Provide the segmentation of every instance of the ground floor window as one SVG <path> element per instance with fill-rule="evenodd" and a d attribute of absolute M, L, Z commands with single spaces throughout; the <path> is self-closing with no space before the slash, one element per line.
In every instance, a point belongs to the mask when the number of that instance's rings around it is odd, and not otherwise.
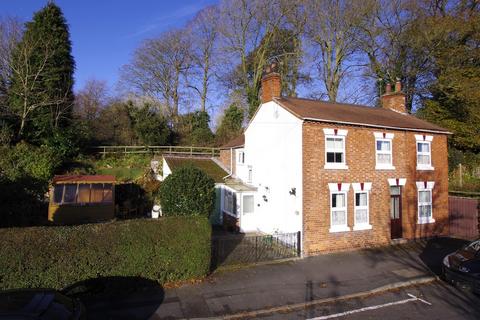
<path fill-rule="evenodd" d="M 362 230 L 371 229 L 370 219 L 369 215 L 370 213 L 369 209 L 370 203 L 370 195 L 369 193 L 372 187 L 372 183 L 368 182 L 364 182 L 360 183 L 351 183 L 354 190 L 354 225 L 353 230 Z"/>
<path fill-rule="evenodd" d="M 418 224 L 428 223 L 432 223 L 436 221 L 433 218 L 433 209 L 432 211 L 433 203 L 432 193 L 434 182 L 428 181 L 423 181 L 421 182 L 417 182 L 418 196 Z"/>
<path fill-rule="evenodd" d="M 254 212 L 254 196 L 252 195 L 244 195 L 243 198 L 243 214 L 249 214 Z"/>
<path fill-rule="evenodd" d="M 347 192 L 331 192 L 331 227 L 330 231 L 332 232 L 339 231 L 343 231 L 348 229 L 347 222 Z"/>
<path fill-rule="evenodd" d="M 369 216 L 368 197 L 368 193 L 366 192 L 356 192 L 355 195 L 355 225 L 367 225 L 369 221 Z"/>
<path fill-rule="evenodd" d="M 224 211 L 233 215 L 236 215 L 235 194 L 235 193 L 227 189 L 225 189 L 224 192 Z"/>

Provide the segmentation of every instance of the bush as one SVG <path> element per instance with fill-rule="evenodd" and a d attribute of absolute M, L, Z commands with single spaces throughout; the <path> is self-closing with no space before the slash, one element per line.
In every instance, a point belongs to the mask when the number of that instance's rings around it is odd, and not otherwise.
<path fill-rule="evenodd" d="M 208 217 L 214 208 L 215 200 L 215 185 L 214 180 L 201 170 L 192 166 L 187 166 L 175 170 L 164 180 L 160 187 L 160 201 L 163 213 L 168 216 L 177 215 L 203 216 Z"/>
<path fill-rule="evenodd" d="M 0 229 L 0 289 L 19 288 L 38 288 L 43 287 L 61 289 L 80 281 L 101 277 L 120 276 L 137 276 L 163 283 L 201 277 L 205 276 L 209 270 L 210 262 L 210 242 L 211 230 L 208 220 L 204 218 L 169 217 L 159 220 L 135 220 L 64 227 L 39 227 Z"/>

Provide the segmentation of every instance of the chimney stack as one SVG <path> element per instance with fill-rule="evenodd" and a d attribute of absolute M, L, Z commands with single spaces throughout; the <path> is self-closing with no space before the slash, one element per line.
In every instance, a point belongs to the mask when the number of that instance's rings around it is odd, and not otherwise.
<path fill-rule="evenodd" d="M 281 97 L 281 79 L 280 75 L 277 71 L 277 63 L 272 63 L 266 67 L 262 77 L 261 84 L 261 100 L 262 104 L 272 101 L 274 97 Z"/>
<path fill-rule="evenodd" d="M 402 91 L 401 81 L 397 80 L 395 84 L 395 91 L 392 92 L 392 85 L 387 82 L 385 92 L 381 97 L 381 103 L 382 107 L 388 109 L 401 113 L 407 113 L 406 106 L 406 95 Z"/>

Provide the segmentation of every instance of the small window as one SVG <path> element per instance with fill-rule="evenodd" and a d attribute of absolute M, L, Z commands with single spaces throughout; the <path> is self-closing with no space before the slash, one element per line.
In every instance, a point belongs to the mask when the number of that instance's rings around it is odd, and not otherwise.
<path fill-rule="evenodd" d="M 338 231 L 347 228 L 347 209 L 346 192 L 331 192 L 331 230 Z"/>
<path fill-rule="evenodd" d="M 111 184 L 104 184 L 103 189 L 104 190 L 103 195 L 103 202 L 106 203 L 112 203 L 113 201 L 113 185 Z"/>
<path fill-rule="evenodd" d="M 247 181 L 248 183 L 252 183 L 253 175 L 253 170 L 252 166 L 248 166 L 248 176 Z"/>
<path fill-rule="evenodd" d="M 433 195 L 432 191 L 434 187 L 435 183 L 434 181 L 418 181 L 416 182 L 418 193 L 417 192 L 418 212 L 418 224 L 430 223 L 434 223 L 436 221 L 433 217 L 433 201 L 432 197 Z"/>
<path fill-rule="evenodd" d="M 77 184 L 65 184 L 65 187 L 63 199 L 63 203 L 74 203 L 76 202 L 77 192 Z"/>
<path fill-rule="evenodd" d="M 62 203 L 63 193 L 64 189 L 64 185 L 62 184 L 58 184 L 54 186 L 53 202 L 58 204 Z"/>
<path fill-rule="evenodd" d="M 418 193 L 418 214 L 419 222 L 427 222 L 432 219 L 432 194 L 431 190 L 426 189 L 424 190 L 419 190 Z"/>
<path fill-rule="evenodd" d="M 326 164 L 345 164 L 345 137 L 330 137 L 326 136 Z"/>
<path fill-rule="evenodd" d="M 245 162 L 245 153 L 243 151 L 239 151 L 238 154 L 238 163 L 240 164 L 244 164 Z"/>
<path fill-rule="evenodd" d="M 376 139 L 376 161 L 377 169 L 380 168 L 387 168 L 392 167 L 392 140 L 388 139 Z"/>
<path fill-rule="evenodd" d="M 252 195 L 244 195 L 243 198 L 243 214 L 249 214 L 254 212 L 254 196 Z"/>
<path fill-rule="evenodd" d="M 417 167 L 422 168 L 427 168 L 431 167 L 431 143 L 427 141 L 428 142 L 417 142 Z"/>
<path fill-rule="evenodd" d="M 368 193 L 366 192 L 356 192 L 355 195 L 355 215 L 354 220 L 355 226 L 364 226 L 369 225 L 369 200 Z"/>
<path fill-rule="evenodd" d="M 78 197 L 77 202 L 82 203 L 89 203 L 90 201 L 90 184 L 79 184 L 78 187 Z"/>
<path fill-rule="evenodd" d="M 224 192 L 224 211 L 233 215 L 236 215 L 236 211 L 235 194 L 234 192 L 225 189 Z"/>
<path fill-rule="evenodd" d="M 91 202 L 94 203 L 99 203 L 103 202 L 103 184 L 96 183 L 91 185 Z"/>

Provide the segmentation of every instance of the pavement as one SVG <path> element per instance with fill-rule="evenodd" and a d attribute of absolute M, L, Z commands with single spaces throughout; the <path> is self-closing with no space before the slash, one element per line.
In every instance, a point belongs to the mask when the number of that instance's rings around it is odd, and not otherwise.
<path fill-rule="evenodd" d="M 149 318 L 150 320 L 163 319 L 225 317 L 236 318 L 236 315 L 245 314 L 250 317 L 267 315 L 260 310 L 275 310 L 275 312 L 287 312 L 290 306 L 313 305 L 319 301 L 378 290 L 389 291 L 392 284 L 412 285 L 418 282 L 426 282 L 435 280 L 435 276 L 441 273 L 441 261 L 445 255 L 456 250 L 466 242 L 449 238 L 439 238 L 426 241 L 414 242 L 381 248 L 326 254 L 287 262 L 257 266 L 231 271 L 217 271 L 201 283 L 189 284 L 177 288 L 165 289 L 163 298 Z M 122 319 L 121 315 L 117 314 L 115 319 Z M 145 310 L 153 310 L 144 306 Z M 129 319 L 133 319 L 131 313 Z"/>

